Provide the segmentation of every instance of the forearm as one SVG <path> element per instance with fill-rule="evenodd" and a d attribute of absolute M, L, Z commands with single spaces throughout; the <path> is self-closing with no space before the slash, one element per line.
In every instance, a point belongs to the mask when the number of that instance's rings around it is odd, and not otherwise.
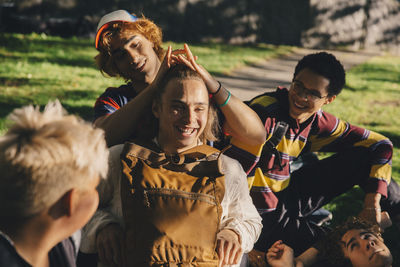
<path fill-rule="evenodd" d="M 250 251 L 257 240 L 261 232 L 262 226 L 261 218 L 252 202 L 249 192 L 245 174 L 238 162 L 224 155 L 221 156 L 222 168 L 225 174 L 225 195 L 221 204 L 223 211 L 220 225 L 220 229 L 231 229 L 237 233 L 241 239 L 241 245 L 244 252 Z"/>
<path fill-rule="evenodd" d="M 369 209 L 380 209 L 380 206 L 381 194 L 377 193 L 368 193 L 365 195 L 364 202 L 364 208 Z"/>
<path fill-rule="evenodd" d="M 105 131 L 105 136 L 107 144 L 110 147 L 114 145 L 123 143 L 131 137 L 134 132 L 138 130 L 138 124 L 143 118 L 145 114 L 151 111 L 151 106 L 152 100 L 157 89 L 151 85 L 150 85 L 138 95 L 130 101 L 125 105 L 113 113 L 99 118 L 94 122 L 94 126 L 101 128 Z"/>
<path fill-rule="evenodd" d="M 298 267 L 305 267 L 312 266 L 317 260 L 319 252 L 316 248 L 312 247 L 303 252 L 302 254 L 295 258 L 295 266 Z"/>
<path fill-rule="evenodd" d="M 372 222 L 376 223 L 380 225 L 382 216 L 381 211 L 380 202 L 381 198 L 381 194 L 377 193 L 367 193 L 364 199 L 364 205 L 363 209 L 360 213 L 359 215 L 360 217 Z"/>
<path fill-rule="evenodd" d="M 264 144 L 266 137 L 266 132 L 264 126 L 261 121 L 256 112 L 254 111 L 248 106 L 235 96 L 230 93 L 222 86 L 219 92 L 213 96 L 215 103 L 219 106 L 223 105 L 220 109 L 224 115 L 226 121 L 224 127 L 225 131 L 234 137 L 238 139 L 244 143 L 251 145 L 255 145 Z M 228 101 L 229 93 L 230 95 L 229 101 Z"/>

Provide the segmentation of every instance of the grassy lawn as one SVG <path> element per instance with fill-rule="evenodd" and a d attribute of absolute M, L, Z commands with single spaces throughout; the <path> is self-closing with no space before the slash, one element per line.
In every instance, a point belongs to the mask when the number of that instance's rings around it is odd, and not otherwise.
<path fill-rule="evenodd" d="M 50 99 L 58 98 L 68 111 L 79 115 L 86 119 L 90 120 L 95 99 L 109 86 L 119 86 L 124 81 L 103 77 L 95 67 L 93 58 L 96 54 L 92 40 L 82 39 L 65 39 L 43 35 L 0 34 L 0 133 L 5 132 L 5 117 L 13 108 L 28 104 L 43 105 Z M 351 123 L 382 133 L 391 139 L 394 145 L 393 168 L 393 176 L 400 183 L 400 57 L 383 56 L 374 58 L 368 62 L 354 68 L 347 73 L 347 84 L 345 89 L 333 103 L 327 106 L 326 110 Z M 190 44 L 193 52 L 199 56 L 199 60 L 212 74 L 225 74 L 239 66 L 289 52 L 291 47 L 261 44 L 256 46 L 235 46 L 212 44 Z M 361 207 L 363 194 L 360 189 L 356 188 L 350 192 L 338 198 L 331 204 L 326 207 L 334 213 L 334 224 L 341 222 L 344 218 L 357 212 Z M 393 227 L 384 234 L 393 251 L 400 251 L 400 232 Z M 166 42 L 176 48 L 181 48 L 182 44 Z"/>

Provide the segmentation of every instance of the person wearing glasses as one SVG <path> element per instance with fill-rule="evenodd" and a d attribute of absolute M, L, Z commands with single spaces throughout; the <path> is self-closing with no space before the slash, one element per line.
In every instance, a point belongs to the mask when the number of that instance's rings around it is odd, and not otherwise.
<path fill-rule="evenodd" d="M 250 147 L 233 138 L 231 148 L 224 153 L 235 158 L 245 166 L 256 165 L 248 174 L 248 181 L 251 186 L 251 195 L 254 203 L 263 219 L 263 230 L 253 252 L 249 256 L 250 260 L 264 254 L 256 251 L 266 252 L 278 239 L 293 248 L 295 255 L 298 255 L 313 244 L 324 231 L 323 227 L 315 224 L 309 219 L 312 214 L 335 197 L 349 190 L 355 185 L 359 185 L 365 192 L 364 204 L 360 216 L 368 220 L 379 224 L 381 220 L 381 211 L 386 209 L 395 223 L 400 223 L 400 193 L 398 185 L 391 178 L 391 162 L 393 146 L 389 139 L 378 133 L 352 125 L 321 109 L 334 101 L 345 85 L 345 72 L 341 63 L 331 54 L 322 52 L 306 55 L 300 60 L 295 68 L 293 79 L 289 89 L 279 87 L 275 92 L 265 93 L 254 98 L 248 104 L 259 116 L 265 125 L 267 132 L 267 140 L 260 153 L 260 147 Z M 296 170 L 291 170 L 291 162 L 306 153 L 323 151 L 336 153 L 322 160 L 316 160 Z"/>

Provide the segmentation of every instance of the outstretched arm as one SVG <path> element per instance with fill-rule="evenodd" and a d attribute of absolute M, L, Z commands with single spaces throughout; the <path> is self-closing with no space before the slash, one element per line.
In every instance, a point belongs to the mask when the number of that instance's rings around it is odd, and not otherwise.
<path fill-rule="evenodd" d="M 200 74 L 204 81 L 210 94 L 211 94 L 213 99 L 222 112 L 226 120 L 224 127 L 225 132 L 245 143 L 252 145 L 264 144 L 266 137 L 266 131 L 261 121 L 256 113 L 239 99 L 233 95 L 216 80 L 211 75 L 209 72 L 196 62 L 195 58 L 186 43 L 184 46 L 186 57 L 179 55 L 177 56 L 179 60 Z"/>

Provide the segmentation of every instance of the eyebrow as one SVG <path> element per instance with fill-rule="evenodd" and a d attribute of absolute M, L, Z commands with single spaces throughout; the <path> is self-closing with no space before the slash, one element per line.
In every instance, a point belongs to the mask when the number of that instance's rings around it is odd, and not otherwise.
<path fill-rule="evenodd" d="M 136 35 L 134 35 L 130 37 L 124 44 L 124 45 L 130 42 L 134 39 L 140 36 Z M 124 50 L 124 48 L 121 48 L 120 46 L 120 48 L 113 50 L 112 53 L 113 54 L 117 53 Z"/>
<path fill-rule="evenodd" d="M 312 91 L 318 92 L 318 90 L 317 89 L 309 88 L 305 87 L 303 82 L 299 80 L 295 79 L 292 81 L 300 83 L 305 89 Z"/>
<path fill-rule="evenodd" d="M 178 100 L 174 99 L 176 100 L 171 100 L 171 102 L 181 104 L 186 104 L 186 103 L 180 100 Z M 208 105 L 208 103 L 202 102 L 196 102 L 195 105 Z"/>
<path fill-rule="evenodd" d="M 348 246 L 356 239 L 353 237 L 348 241 L 350 242 L 346 243 L 346 249 L 348 249 Z"/>
<path fill-rule="evenodd" d="M 376 236 L 370 231 L 363 231 L 359 233 L 359 236 L 361 236 L 365 234 L 370 234 Z M 346 248 L 348 248 L 349 244 L 351 244 L 355 239 L 353 236 L 346 245 Z"/>

